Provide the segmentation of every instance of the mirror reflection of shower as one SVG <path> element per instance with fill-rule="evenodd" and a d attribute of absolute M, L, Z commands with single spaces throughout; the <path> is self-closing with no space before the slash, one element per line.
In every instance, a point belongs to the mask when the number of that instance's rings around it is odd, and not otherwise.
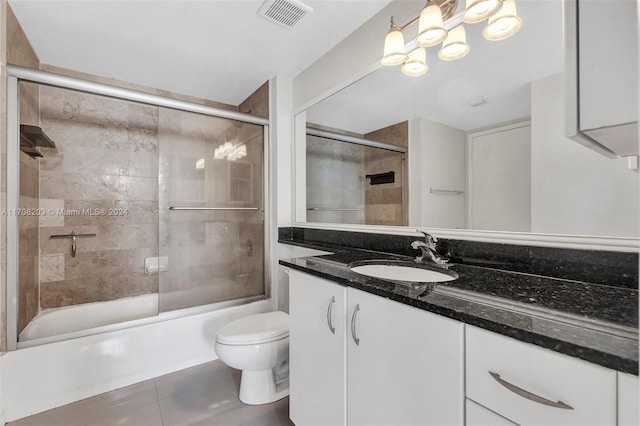
<path fill-rule="evenodd" d="M 306 214 L 308 222 L 347 223 L 395 226 L 407 225 L 407 206 L 406 163 L 408 136 L 407 121 L 363 135 L 358 135 L 333 129 L 322 129 L 310 125 L 307 130 L 306 145 Z"/>

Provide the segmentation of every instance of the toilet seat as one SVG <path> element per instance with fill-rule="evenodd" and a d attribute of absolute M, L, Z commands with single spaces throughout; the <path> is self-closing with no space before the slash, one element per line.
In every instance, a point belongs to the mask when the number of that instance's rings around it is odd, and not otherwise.
<path fill-rule="evenodd" d="M 280 311 L 252 315 L 235 320 L 221 327 L 216 334 L 216 342 L 228 345 L 249 345 L 261 343 L 266 343 L 279 340 L 288 337 L 289 333 L 289 319 L 287 314 Z"/>

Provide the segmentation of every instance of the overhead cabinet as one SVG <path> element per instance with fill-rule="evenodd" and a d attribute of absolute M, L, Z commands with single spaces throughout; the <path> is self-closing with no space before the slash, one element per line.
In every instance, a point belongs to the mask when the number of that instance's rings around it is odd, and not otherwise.
<path fill-rule="evenodd" d="M 463 424 L 463 325 L 459 322 L 358 290 L 345 287 L 292 269 L 290 276 L 290 417 L 297 426 L 316 425 L 459 425 Z"/>
<path fill-rule="evenodd" d="M 565 0 L 565 74 L 567 119 L 566 132 L 567 136 L 601 153 L 613 158 L 620 156 L 638 156 L 638 17 L 636 0 L 595 1 L 591 0 Z"/>

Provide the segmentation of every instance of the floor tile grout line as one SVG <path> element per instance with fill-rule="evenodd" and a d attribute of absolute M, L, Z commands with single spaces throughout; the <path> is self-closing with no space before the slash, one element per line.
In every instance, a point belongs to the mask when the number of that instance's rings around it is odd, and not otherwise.
<path fill-rule="evenodd" d="M 159 412 L 162 425 L 160 426 L 165 426 L 162 412 L 162 408 L 161 408 L 159 395 L 157 385 L 157 378 L 154 378 L 153 381 L 154 381 L 154 385 L 156 396 L 156 400 L 158 407 Z"/>

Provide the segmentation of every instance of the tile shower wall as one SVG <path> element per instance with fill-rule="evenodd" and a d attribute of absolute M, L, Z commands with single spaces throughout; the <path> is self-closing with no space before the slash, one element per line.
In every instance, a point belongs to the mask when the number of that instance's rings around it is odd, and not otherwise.
<path fill-rule="evenodd" d="M 145 275 L 144 270 L 144 258 L 158 255 L 157 185 L 158 159 L 158 108 L 55 88 L 42 86 L 40 90 L 41 120 L 43 129 L 56 144 L 56 148 L 42 148 L 40 179 L 40 208 L 57 212 L 40 217 L 40 304 L 43 309 L 91 302 L 112 300 L 124 297 L 158 292 L 158 275 Z M 72 233 L 93 234 L 97 237 L 78 239 L 77 255 L 72 257 L 70 239 L 50 239 L 51 235 Z"/>
<path fill-rule="evenodd" d="M 406 168 L 405 155 L 396 152 L 373 148 L 366 148 L 365 155 L 365 164 L 366 174 L 385 173 L 391 171 L 395 171 L 395 183 L 372 185 L 367 182 L 365 186 L 365 216 L 366 224 L 377 225 L 400 226 L 407 224 L 407 210 L 408 200 L 404 199 L 407 195 L 404 187 Z M 406 121 L 366 134 L 364 138 L 387 143 L 408 148 L 408 122 Z"/>

